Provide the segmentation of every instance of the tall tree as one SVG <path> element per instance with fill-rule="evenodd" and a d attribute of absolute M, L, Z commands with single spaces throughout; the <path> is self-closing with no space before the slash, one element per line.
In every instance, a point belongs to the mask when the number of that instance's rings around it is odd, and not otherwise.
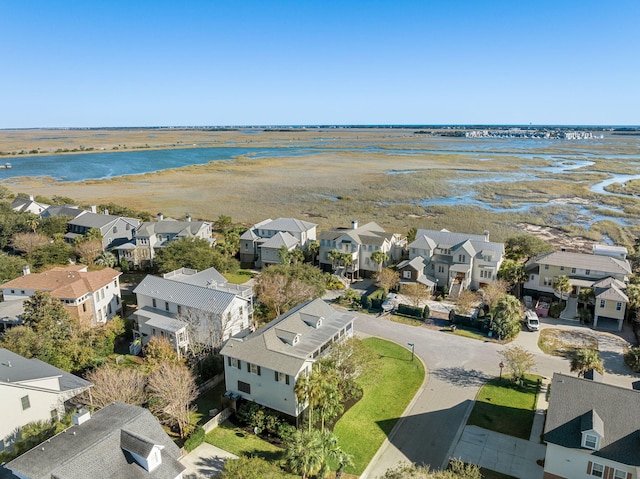
<path fill-rule="evenodd" d="M 371 260 L 375 262 L 378 266 L 378 270 L 379 272 L 381 268 L 383 263 L 385 263 L 389 260 L 389 256 L 381 250 L 375 250 L 371 255 Z"/>
<path fill-rule="evenodd" d="M 476 307 L 480 301 L 480 295 L 477 293 L 470 290 L 464 290 L 460 292 L 456 301 L 455 309 L 456 313 L 461 315 L 465 315 L 469 313 L 472 309 Z"/>
<path fill-rule="evenodd" d="M 312 265 L 315 265 L 316 259 L 319 252 L 320 243 L 316 240 L 312 240 L 314 241 L 310 241 L 307 245 L 306 253 L 309 258 Z"/>
<path fill-rule="evenodd" d="M 484 303 L 490 307 L 488 308 L 494 308 L 499 300 L 506 294 L 509 288 L 507 283 L 503 280 L 498 280 L 484 286 L 482 289 L 482 295 Z"/>
<path fill-rule="evenodd" d="M 380 287 L 387 293 L 398 285 L 400 280 L 398 272 L 393 270 L 389 268 L 384 268 L 376 274 L 376 281 L 379 287 Z"/>
<path fill-rule="evenodd" d="M 572 290 L 572 286 L 569 279 L 566 275 L 561 275 L 553 279 L 553 288 L 556 293 L 558 293 L 561 299 L 566 300 L 569 294 Z"/>
<path fill-rule="evenodd" d="M 428 289 L 423 285 L 419 283 L 410 283 L 402 286 L 401 294 L 406 297 L 410 300 L 413 306 L 417 307 L 429 299 L 431 295 Z"/>
<path fill-rule="evenodd" d="M 86 379 L 94 384 L 87 396 L 91 397 L 94 405 L 98 407 L 103 407 L 115 401 L 119 401 L 129 404 L 140 406 L 146 402 L 145 388 L 146 380 L 144 375 L 139 369 L 129 368 L 116 368 L 107 364 L 92 370 L 86 374 Z M 90 398 L 85 397 L 85 402 Z"/>
<path fill-rule="evenodd" d="M 505 254 L 506 258 L 525 263 L 531 259 L 539 255 L 553 250 L 552 246 L 541 239 L 532 235 L 526 234 L 521 234 L 507 239 L 505 243 Z"/>
<path fill-rule="evenodd" d="M 296 430 L 286 444 L 284 456 L 287 467 L 292 473 L 301 475 L 302 479 L 306 479 L 310 476 L 316 475 L 322 468 L 325 461 L 324 452 L 324 447 L 321 434 L 318 430 Z"/>
<path fill-rule="evenodd" d="M 520 321 L 522 314 L 520 302 L 513 296 L 505 294 L 498 301 L 493 310 L 493 316 L 491 322 L 491 327 L 494 332 L 500 339 L 507 340 L 514 339 L 519 333 L 521 329 Z"/>
<path fill-rule="evenodd" d="M 520 298 L 520 287 L 528 278 L 524 264 L 520 262 L 510 259 L 505 259 L 502 264 L 498 273 L 498 278 L 499 278 L 505 281 L 510 285 L 510 289 L 515 291 L 516 296 Z"/>
<path fill-rule="evenodd" d="M 177 426 L 180 436 L 183 438 L 189 433 L 191 424 L 192 403 L 198 395 L 198 390 L 192 373 L 183 363 L 164 363 L 148 377 L 148 391 L 150 399 L 149 406 L 151 411 L 165 424 L 172 426 Z"/>
<path fill-rule="evenodd" d="M 23 274 L 23 268 L 27 263 L 22 257 L 10 255 L 0 252 L 0 283 L 2 283 L 17 278 Z"/>
<path fill-rule="evenodd" d="M 48 244 L 51 240 L 46 236 L 40 233 L 34 232 L 29 232 L 27 233 L 18 233 L 13 236 L 12 243 L 13 248 L 23 253 L 28 254 L 36 248 Z"/>
<path fill-rule="evenodd" d="M 571 372 L 577 372 L 579 377 L 584 376 L 584 373 L 592 369 L 594 369 L 603 375 L 604 371 L 603 362 L 597 350 L 588 348 L 582 348 L 574 351 L 570 358 L 571 367 Z"/>

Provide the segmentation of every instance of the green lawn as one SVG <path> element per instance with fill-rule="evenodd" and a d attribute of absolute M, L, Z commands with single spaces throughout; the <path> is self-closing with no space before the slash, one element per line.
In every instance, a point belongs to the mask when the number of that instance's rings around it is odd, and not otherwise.
<path fill-rule="evenodd" d="M 244 455 L 251 456 L 257 456 L 270 461 L 276 461 L 281 459 L 283 450 L 279 448 L 253 434 L 248 433 L 241 429 L 236 427 L 230 421 L 226 421 L 205 436 L 205 442 L 221 448 L 234 454 L 240 456 Z"/>
<path fill-rule="evenodd" d="M 372 349 L 376 356 L 370 367 L 358 380 L 364 391 L 362 399 L 349 409 L 335 425 L 334 432 L 338 438 L 341 448 L 354 456 L 354 466 L 345 472 L 361 474 L 386 438 L 423 382 L 425 373 L 422 363 L 417 360 L 411 361 L 411 351 L 406 347 L 377 338 L 368 338 L 362 342 Z"/>
<path fill-rule="evenodd" d="M 389 316 L 389 319 L 394 322 L 405 324 L 413 326 L 424 326 L 424 321 L 409 316 L 401 315 L 394 313 Z"/>
<path fill-rule="evenodd" d="M 240 270 L 236 273 L 224 273 L 223 275 L 229 283 L 236 284 L 243 284 L 249 280 L 253 277 L 253 273 L 248 270 Z"/>
<path fill-rule="evenodd" d="M 210 390 L 200 395 L 194 403 L 198 409 L 194 415 L 194 416 L 198 424 L 202 425 L 210 419 L 209 410 L 216 409 L 221 410 L 221 396 L 225 391 L 225 383 L 224 380 L 222 382 Z"/>
<path fill-rule="evenodd" d="M 467 424 L 477 426 L 498 432 L 525 439 L 529 439 L 535 413 L 538 387 L 538 380 L 542 377 L 535 375 L 527 375 L 523 386 L 517 386 L 508 379 L 495 378 L 486 383 L 479 392 Z"/>

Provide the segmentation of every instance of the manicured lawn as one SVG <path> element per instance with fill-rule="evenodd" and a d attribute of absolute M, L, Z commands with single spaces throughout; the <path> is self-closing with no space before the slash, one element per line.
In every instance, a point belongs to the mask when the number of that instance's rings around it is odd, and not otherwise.
<path fill-rule="evenodd" d="M 454 332 L 448 331 L 451 334 L 455 334 L 455 335 L 474 339 L 483 341 L 487 341 L 489 339 L 486 334 L 474 329 L 468 329 L 464 327 L 456 326 L 456 330 Z"/>
<path fill-rule="evenodd" d="M 197 411 L 194 416 L 200 426 L 205 423 L 210 419 L 209 412 L 212 409 L 216 409 L 221 410 L 221 396 L 225 391 L 225 383 L 223 380 L 222 382 L 210 390 L 200 395 L 194 403 L 197 407 Z"/>
<path fill-rule="evenodd" d="M 475 404 L 468 421 L 468 425 L 475 425 L 487 429 L 525 439 L 529 439 L 535 411 L 538 387 L 538 380 L 542 377 L 535 375 L 527 375 L 524 384 L 520 386 L 514 384 L 508 379 L 494 378 L 482 387 L 477 396 Z"/>
<path fill-rule="evenodd" d="M 425 373 L 422 363 L 416 359 L 412 363 L 410 350 L 406 347 L 377 338 L 368 338 L 362 342 L 372 349 L 376 357 L 369 368 L 358 380 L 364 391 L 362 399 L 346 412 L 334 427 L 334 432 L 338 438 L 341 448 L 353 456 L 355 465 L 345 472 L 361 474 L 386 438 L 423 382 Z"/>
<path fill-rule="evenodd" d="M 261 439 L 257 436 L 234 426 L 230 421 L 226 421 L 218 427 L 205 436 L 205 442 L 221 448 L 234 454 L 239 456 L 243 455 L 256 456 L 272 461 L 281 459 L 283 450 Z"/>
<path fill-rule="evenodd" d="M 224 273 L 223 275 L 229 283 L 236 284 L 243 284 L 249 280 L 253 277 L 253 273 L 248 270 L 240 270 L 236 273 Z"/>
<path fill-rule="evenodd" d="M 424 326 L 424 321 L 408 316 L 396 314 L 391 314 L 389 317 L 390 320 L 394 322 L 405 324 L 413 326 Z"/>

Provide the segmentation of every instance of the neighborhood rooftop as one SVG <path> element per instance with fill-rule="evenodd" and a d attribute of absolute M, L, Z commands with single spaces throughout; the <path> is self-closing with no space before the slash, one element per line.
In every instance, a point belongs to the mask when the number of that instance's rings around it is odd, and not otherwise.
<path fill-rule="evenodd" d="M 542 255 L 536 258 L 534 261 L 540 264 L 546 264 L 568 268 L 573 268 L 615 273 L 627 275 L 631 273 L 630 265 L 626 260 L 622 260 L 609 256 L 569 252 L 559 251 L 561 252 L 553 252 Z"/>

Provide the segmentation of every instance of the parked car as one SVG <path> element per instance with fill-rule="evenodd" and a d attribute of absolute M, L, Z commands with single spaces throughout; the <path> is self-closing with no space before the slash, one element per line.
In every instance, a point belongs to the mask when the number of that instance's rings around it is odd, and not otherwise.
<path fill-rule="evenodd" d="M 528 330 L 531 331 L 538 331 L 540 327 L 540 324 L 538 316 L 535 311 L 527 310 L 523 319 Z"/>
<path fill-rule="evenodd" d="M 387 313 L 393 310 L 397 307 L 397 301 L 396 294 L 392 293 L 389 293 L 386 300 L 382 303 L 381 307 L 383 312 Z"/>

